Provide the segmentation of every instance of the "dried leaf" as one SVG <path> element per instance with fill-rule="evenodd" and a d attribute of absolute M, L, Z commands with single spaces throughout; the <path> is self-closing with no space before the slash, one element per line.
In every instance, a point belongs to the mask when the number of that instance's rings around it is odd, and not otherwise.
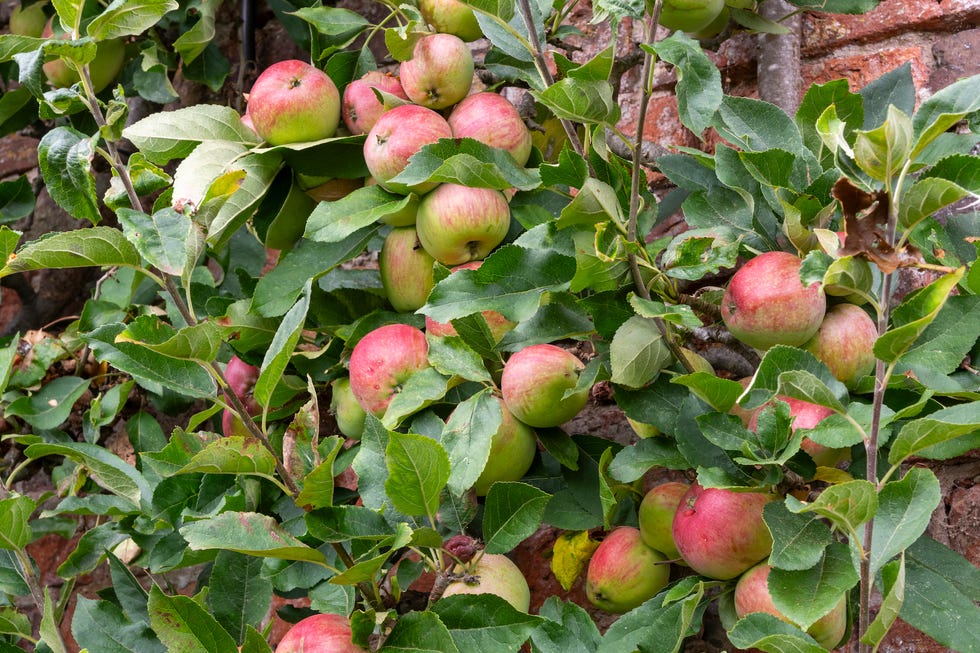
<path fill-rule="evenodd" d="M 840 202 L 845 221 L 845 245 L 838 251 L 841 256 L 860 256 L 874 263 L 885 273 L 890 273 L 901 267 L 914 267 L 925 261 L 918 249 L 908 244 L 896 250 L 888 241 L 886 236 L 889 210 L 889 195 L 882 190 L 869 193 L 858 188 L 846 178 L 842 178 L 834 184 L 832 194 Z"/>

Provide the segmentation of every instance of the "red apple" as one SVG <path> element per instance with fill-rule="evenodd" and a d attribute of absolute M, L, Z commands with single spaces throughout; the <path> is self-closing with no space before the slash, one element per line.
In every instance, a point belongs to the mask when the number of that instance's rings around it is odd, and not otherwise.
<path fill-rule="evenodd" d="M 455 35 L 464 41 L 476 41 L 484 36 L 478 23 L 473 9 L 458 0 L 419 0 L 418 5 L 420 11 L 425 19 L 437 32 Z"/>
<path fill-rule="evenodd" d="M 768 587 L 768 579 L 771 568 L 768 563 L 763 562 L 746 571 L 739 579 L 734 590 L 734 601 L 736 613 L 739 618 L 755 612 L 768 613 L 788 623 L 794 623 L 776 608 Z M 825 649 L 832 650 L 839 644 L 845 633 L 847 625 L 846 598 L 842 595 L 840 601 L 827 613 L 810 626 L 806 631 Z"/>
<path fill-rule="evenodd" d="M 798 428 L 808 429 L 815 428 L 819 423 L 834 413 L 832 409 L 805 401 L 778 395 L 777 399 L 787 403 L 790 409 L 790 414 L 793 419 L 791 426 L 794 433 Z M 800 447 L 809 454 L 817 466 L 830 467 L 836 467 L 840 462 L 849 459 L 850 453 L 848 448 L 831 448 L 814 442 L 808 438 L 804 438 Z M 755 430 L 757 424 L 758 412 L 754 412 L 747 426 L 751 430 Z"/>
<path fill-rule="evenodd" d="M 777 251 L 760 254 L 743 265 L 732 277 L 722 299 L 721 312 L 723 320 L 734 337 L 753 347 L 764 350 L 778 344 L 801 346 L 814 335 L 819 327 L 826 311 L 826 300 L 820 283 L 805 288 L 798 278 L 802 260 L 793 254 Z"/>
<path fill-rule="evenodd" d="M 330 412 L 334 415 L 339 431 L 348 438 L 355 439 L 360 439 L 364 429 L 366 413 L 357 401 L 350 388 L 350 379 L 346 377 L 340 377 L 331 382 L 331 393 Z"/>
<path fill-rule="evenodd" d="M 427 356 L 428 350 L 425 335 L 421 330 L 404 324 L 393 324 L 380 327 L 368 333 L 354 346 L 349 363 L 351 391 L 364 410 L 378 417 L 383 416 L 392 399 L 400 390 L 400 386 L 414 373 L 429 366 Z"/>
<path fill-rule="evenodd" d="M 815 335 L 802 346 L 826 364 L 836 378 L 849 387 L 854 387 L 861 378 L 871 373 L 875 366 L 876 359 L 873 350 L 874 344 L 878 336 L 877 327 L 874 321 L 863 309 L 852 304 L 838 304 L 829 309 Z"/>
<path fill-rule="evenodd" d="M 291 627 L 275 649 L 275 653 L 367 653 L 366 649 L 356 646 L 352 641 L 352 633 L 348 617 L 334 614 L 315 614 L 301 620 Z"/>
<path fill-rule="evenodd" d="M 92 85 L 92 90 L 97 93 L 102 90 L 117 77 L 125 61 L 125 46 L 120 39 L 98 41 L 96 55 L 88 65 L 90 78 Z M 80 81 L 78 74 L 59 58 L 43 64 L 43 71 L 50 84 L 57 88 L 67 88 Z M 66 33 L 54 33 L 53 18 L 48 20 L 40 36 L 46 38 L 70 39 L 70 35 Z"/>
<path fill-rule="evenodd" d="M 481 313 L 495 341 L 499 342 L 505 334 L 517 325 L 496 311 L 488 310 Z M 453 336 L 459 335 L 451 323 L 439 323 L 426 315 L 425 329 L 428 334 L 438 337 Z M 452 272 L 469 269 L 478 269 L 484 261 L 472 261 L 452 268 Z"/>
<path fill-rule="evenodd" d="M 465 565 L 457 565 L 453 571 L 464 577 L 450 583 L 444 592 L 442 597 L 464 594 L 494 594 L 504 599 L 520 612 L 528 612 L 530 604 L 530 592 L 527 581 L 516 564 L 504 555 L 484 553 Z"/>
<path fill-rule="evenodd" d="M 248 99 L 248 112 L 257 133 L 271 145 L 313 141 L 329 138 L 334 135 L 340 120 L 340 95 L 332 79 L 323 71 L 303 61 L 297 60 L 284 60 L 271 65 L 262 72 L 251 87 Z"/>
<path fill-rule="evenodd" d="M 405 169 L 411 157 L 427 144 L 434 143 L 443 138 L 452 138 L 452 131 L 447 121 L 441 115 L 430 109 L 416 105 L 403 105 L 384 112 L 366 136 L 363 152 L 365 163 L 371 175 L 379 185 L 393 193 L 406 194 L 412 192 L 423 194 L 436 187 L 436 181 L 410 186 L 389 181 Z"/>
<path fill-rule="evenodd" d="M 393 308 L 400 312 L 413 312 L 425 304 L 428 296 L 434 285 L 433 274 L 434 258 L 420 245 L 415 226 L 393 228 L 386 237 L 379 254 L 378 264 L 382 285 Z"/>
<path fill-rule="evenodd" d="M 516 481 L 522 478 L 531 466 L 537 449 L 537 442 L 534 432 L 525 424 L 516 419 L 499 398 L 503 418 L 499 427 L 492 437 L 488 460 L 482 472 L 472 487 L 478 496 L 485 496 L 493 483 L 500 481 Z"/>
<path fill-rule="evenodd" d="M 770 554 L 772 546 L 772 538 L 763 518 L 763 508 L 774 496 L 758 491 L 736 491 L 719 488 L 704 488 L 695 482 L 682 498 L 672 524 L 672 534 L 679 553 L 687 564 L 696 572 L 707 577 L 722 580 L 734 578 Z"/>
<path fill-rule="evenodd" d="M 456 184 L 444 183 L 421 199 L 416 218 L 416 227 L 421 244 L 435 259 L 447 266 L 452 266 L 485 258 L 506 236 L 510 227 L 510 210 L 508 202 L 501 192 L 486 188 L 473 188 Z"/>
<path fill-rule="evenodd" d="M 565 393 L 576 388 L 580 372 L 586 367 L 576 356 L 566 350 L 551 344 L 530 345 L 513 354 L 506 362 L 501 376 L 501 390 L 505 405 L 519 420 L 533 427 L 546 427 L 559 426 L 576 416 L 588 402 L 589 389 L 580 390 L 564 397 Z"/>
<path fill-rule="evenodd" d="M 408 97 L 417 104 L 436 110 L 449 107 L 466 97 L 472 85 L 474 69 L 474 63 L 471 51 L 461 38 L 450 34 L 438 33 L 425 36 L 416 41 L 411 59 L 401 63 L 399 70 L 402 86 Z"/>
<path fill-rule="evenodd" d="M 260 373 L 260 369 L 243 361 L 237 355 L 233 355 L 225 367 L 224 374 L 229 390 L 235 393 L 244 405 L 249 415 L 254 416 L 261 414 L 262 408 L 254 398 L 253 392 Z M 247 437 L 251 435 L 235 412 L 225 409 L 222 415 L 222 429 L 225 436 L 240 436 Z"/>
<path fill-rule="evenodd" d="M 514 106 L 503 96 L 490 92 L 483 92 L 466 97 L 453 109 L 448 121 L 456 138 L 472 138 L 489 146 L 507 150 L 519 165 L 523 166 L 528 160 L 531 150 L 531 134 Z"/>
<path fill-rule="evenodd" d="M 625 613 L 653 597 L 666 586 L 669 579 L 669 567 L 663 554 L 645 544 L 639 529 L 629 526 L 621 526 L 610 532 L 595 550 L 589 562 L 586 580 L 586 595 L 591 603 L 604 611 L 617 614 Z"/>
<path fill-rule="evenodd" d="M 638 509 L 639 528 L 643 539 L 647 546 L 661 552 L 669 559 L 674 560 L 680 558 L 680 554 L 673 539 L 672 526 L 674 517 L 682 498 L 689 489 L 689 484 L 681 482 L 672 481 L 663 483 L 652 488 L 645 495 Z"/>
<path fill-rule="evenodd" d="M 385 111 L 385 107 L 379 100 L 373 89 L 377 89 L 407 101 L 408 99 L 397 77 L 380 71 L 369 71 L 360 78 L 349 83 L 343 92 L 342 107 L 342 118 L 345 124 L 352 134 L 361 134 L 369 132 L 380 117 Z"/>

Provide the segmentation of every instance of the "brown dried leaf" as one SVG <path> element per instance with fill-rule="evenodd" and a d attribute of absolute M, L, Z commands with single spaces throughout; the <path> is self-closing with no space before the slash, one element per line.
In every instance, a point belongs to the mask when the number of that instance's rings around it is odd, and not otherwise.
<path fill-rule="evenodd" d="M 845 237 L 844 246 L 838 251 L 841 256 L 861 256 L 876 264 L 883 272 L 890 273 L 901 267 L 914 267 L 924 262 L 921 252 L 909 243 L 897 250 L 889 244 L 886 236 L 888 223 L 889 203 L 889 195 L 883 191 L 877 191 L 870 193 L 856 187 L 846 178 L 841 178 L 833 187 L 832 194 L 840 203 L 844 217 Z"/>

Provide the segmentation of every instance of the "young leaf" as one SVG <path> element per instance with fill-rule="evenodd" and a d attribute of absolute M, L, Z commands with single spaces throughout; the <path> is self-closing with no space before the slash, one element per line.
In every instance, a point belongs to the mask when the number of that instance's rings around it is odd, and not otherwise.
<path fill-rule="evenodd" d="M 658 42 L 654 47 L 658 56 L 675 67 L 677 78 L 676 92 L 679 115 L 683 124 L 697 135 L 701 135 L 711 124 L 712 118 L 723 100 L 721 77 L 717 68 L 703 52 L 698 41 L 691 38 L 681 31 L 675 31 L 671 36 Z"/>
<path fill-rule="evenodd" d="M 405 514 L 434 516 L 438 510 L 440 493 L 446 485 L 450 475 L 450 460 L 444 448 L 437 442 L 423 436 L 412 434 L 403 434 L 391 431 L 385 453 L 388 478 L 385 483 L 385 489 L 394 507 Z"/>
<path fill-rule="evenodd" d="M 880 644 L 898 617 L 905 598 L 906 569 L 904 552 L 897 561 L 885 565 L 882 569 L 883 588 L 882 593 L 883 597 L 878 613 L 861 638 L 860 642 L 873 646 L 876 651 Z"/>
<path fill-rule="evenodd" d="M 541 524 L 546 505 L 551 498 L 549 494 L 528 484 L 516 482 L 497 482 L 491 486 L 486 498 L 483 521 L 483 530 L 487 553 L 507 553 L 535 532 Z"/>
<path fill-rule="evenodd" d="M 86 33 L 97 41 L 109 40 L 123 37 L 140 35 L 158 23 L 165 14 L 178 8 L 180 4 L 175 0 L 113 0 L 86 28 Z"/>
<path fill-rule="evenodd" d="M 257 440 L 239 436 L 223 437 L 208 444 L 205 448 L 195 453 L 189 462 L 179 469 L 176 474 L 204 473 L 209 474 L 254 475 L 271 479 L 275 473 L 275 457 Z"/>
<path fill-rule="evenodd" d="M 892 314 L 894 327 L 879 337 L 874 346 L 874 355 L 887 363 L 894 362 L 912 346 L 919 337 L 934 320 L 949 297 L 949 293 L 963 277 L 965 269 L 961 268 L 955 272 L 947 274 L 920 290 L 909 296 Z"/>
<path fill-rule="evenodd" d="M 187 653 L 237 653 L 238 649 L 233 638 L 204 607 L 190 597 L 165 595 L 155 583 L 150 590 L 149 606 L 150 618 L 154 630 L 168 651 L 178 650 Z"/>

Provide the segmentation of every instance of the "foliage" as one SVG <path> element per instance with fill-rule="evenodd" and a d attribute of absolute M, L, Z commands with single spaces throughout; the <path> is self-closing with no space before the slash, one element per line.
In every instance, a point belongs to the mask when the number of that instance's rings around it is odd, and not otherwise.
<path fill-rule="evenodd" d="M 404 208 L 405 198 L 375 189 L 320 203 L 305 216 L 280 216 L 282 197 L 332 178 L 363 178 L 362 135 L 267 147 L 230 107 L 198 105 L 126 122 L 127 95 L 165 104 L 175 97 L 168 77 L 179 64 L 186 77 L 219 87 L 227 64 L 212 43 L 217 2 L 113 2 L 103 8 L 57 0 L 52 4 L 72 44 L 12 35 L 0 36 L 0 58 L 16 62 L 20 86 L 3 95 L 5 132 L 43 118 L 39 163 L 48 192 L 68 213 L 92 226 L 23 243 L 8 226 L 0 227 L 5 276 L 49 268 L 98 267 L 106 272 L 80 318 L 22 359 L 17 335 L 0 347 L 0 381 L 8 441 L 23 457 L 0 490 L 0 649 L 66 650 L 58 631 L 75 579 L 106 562 L 114 587 L 96 599 L 80 598 L 70 626 L 77 643 L 93 651 L 270 651 L 261 631 L 274 596 L 309 596 L 311 610 L 350 615 L 356 641 L 373 650 L 506 651 L 530 640 L 533 651 L 675 651 L 699 628 L 708 601 L 719 601 L 733 644 L 770 651 L 824 650 L 802 631 L 846 593 L 861 614 L 853 627 L 870 651 L 899 616 L 956 651 L 980 651 L 980 578 L 968 561 L 922 535 L 940 498 L 937 478 L 914 461 L 948 459 L 978 446 L 980 389 L 964 358 L 977 359 L 980 278 L 975 261 L 976 213 L 938 221 L 936 212 L 980 191 L 976 133 L 956 124 L 978 125 L 980 77 L 961 80 L 914 107 L 916 92 L 907 66 L 854 93 L 843 80 L 811 87 L 795 116 L 759 100 L 722 95 L 719 74 L 696 41 L 680 32 L 642 49 L 677 69 L 680 118 L 697 135 L 711 129 L 722 139 L 712 153 L 674 149 L 651 164 L 671 182 L 690 230 L 666 243 L 643 240 L 658 214 L 639 159 L 618 156 L 612 46 L 583 63 L 556 56 L 558 80 L 548 72 L 541 47 L 568 33 L 564 4 L 467 0 L 491 46 L 481 65 L 503 84 L 530 89 L 540 124 L 565 120 L 567 128 L 550 157 L 537 147 L 527 167 L 476 141 L 447 139 L 426 147 L 402 174 L 406 183 L 428 180 L 515 191 L 511 233 L 478 270 L 452 274 L 436 263 L 437 283 L 419 312 L 399 315 L 388 306 L 376 271 L 354 263 L 381 246 L 385 216 Z M 729 605 L 731 584 L 690 575 L 624 616 L 603 635 L 580 607 L 552 596 L 534 617 L 506 607 L 494 596 L 460 596 L 422 610 L 406 607 L 409 585 L 425 570 L 443 577 L 452 570 L 442 542 L 460 533 L 482 536 L 491 553 L 508 553 L 544 523 L 568 532 L 557 563 L 564 583 L 574 580 L 594 546 L 582 532 L 635 522 L 641 476 L 656 466 L 689 470 L 703 486 L 780 491 L 764 515 L 774 540 L 772 597 L 796 625 L 752 615 L 736 622 Z M 681 289 L 770 249 L 804 256 L 803 277 L 867 307 L 879 326 L 876 371 L 849 390 L 809 351 L 780 345 L 764 353 L 745 391 L 724 371 L 696 371 L 680 349 L 717 320 L 720 294 L 707 287 L 693 300 Z M 559 428 L 536 429 L 540 449 L 523 480 L 497 483 L 480 500 L 467 490 L 489 458 L 486 405 L 509 353 L 543 342 L 576 342 L 589 360 L 577 389 L 608 384 L 625 415 L 666 434 L 624 446 Z M 358 441 L 325 429 L 330 381 L 346 376 L 349 353 L 362 336 L 385 323 L 422 324 L 424 316 L 455 325 L 457 336 L 429 337 L 430 367 L 409 379 L 383 417 L 368 416 Z M 314 4 L 280 14 L 341 88 L 377 63 L 359 36 L 382 38 L 397 60 L 427 28 L 415 6 L 390 4 L 391 18 L 376 26 L 351 11 Z M 733 406 L 758 408 L 778 395 L 822 405 L 835 414 L 805 435 L 818 444 L 852 450 L 848 470 L 816 469 L 780 408 L 766 412 L 756 435 L 728 415 Z M 120 84 L 97 96 L 89 80 L 90 43 L 137 35 Z M 41 586 L 26 546 L 50 532 L 81 538 L 61 568 L 62 597 Z M 259 367 L 256 419 L 229 388 L 223 367 L 233 354 Z M 261 264 L 272 223 L 303 220 L 303 236 L 264 275 Z M 11 490 L 17 475 L 36 460 L 52 466 L 56 495 L 32 498 Z M 904 266 L 934 271 L 936 280 L 893 305 L 892 278 Z M 192 416 L 168 434 L 150 411 L 126 407 L 136 393 Z M 24 181 L 0 185 L 3 225 L 29 212 Z M 41 64 L 58 57 L 82 73 L 68 89 L 47 88 Z M 165 575 L 200 566 L 193 597 L 173 594 Z M 121 424 L 135 453 L 131 464 L 105 446 L 112 424 Z M 226 437 L 214 432 L 222 409 L 236 412 L 248 434 Z M 38 631 L 12 606 L 16 596 L 31 596 L 44 616 Z M 517 325 L 497 341 L 480 313 L 495 310 Z M 637 2 L 596 4 L 613 21 L 644 11 Z M 866 12 L 874 2 L 793 3 L 840 12 Z M 96 156 L 112 167 L 112 184 L 101 195 L 92 172 Z M 75 358 L 79 375 L 48 378 L 49 368 Z M 875 583 L 884 599 L 874 621 L 866 608 Z M 349 467 L 357 474 L 356 491 L 334 482 Z M 124 159 L 116 146 L 125 138 L 137 151 Z M 84 516 L 99 524 L 82 533 Z"/>

